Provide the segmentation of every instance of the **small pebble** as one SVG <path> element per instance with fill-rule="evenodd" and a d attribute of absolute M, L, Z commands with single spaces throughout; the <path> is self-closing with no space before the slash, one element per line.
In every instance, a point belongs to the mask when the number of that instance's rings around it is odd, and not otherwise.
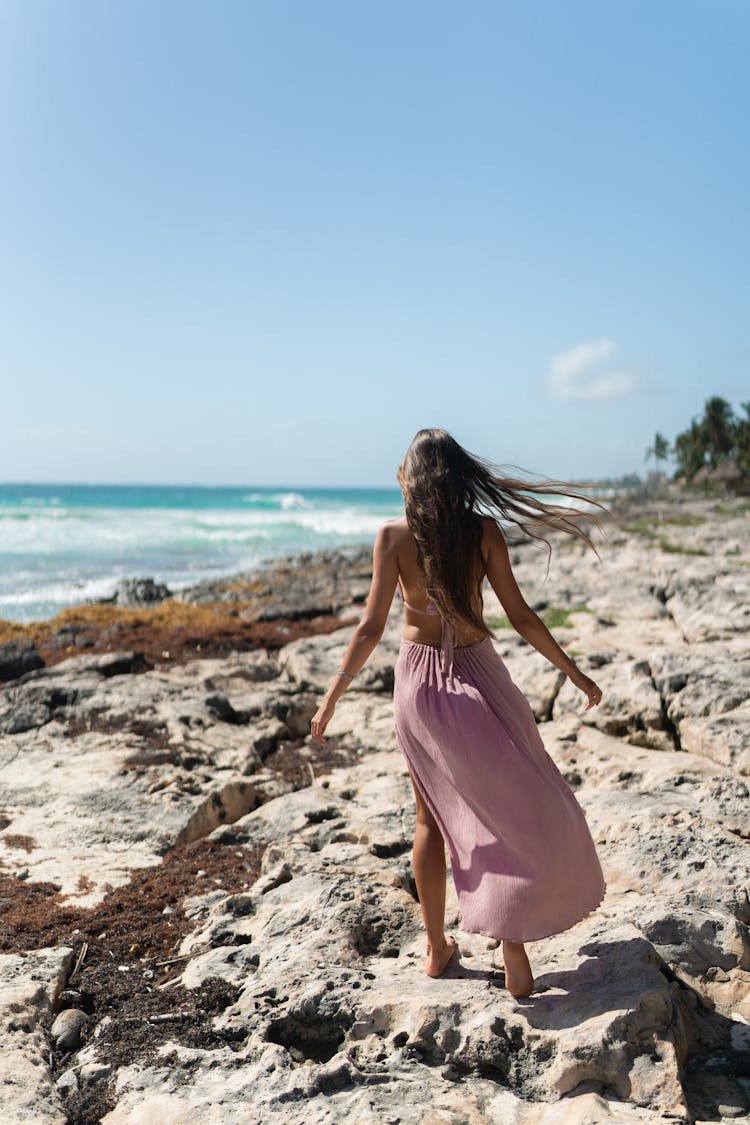
<path fill-rule="evenodd" d="M 80 1067 L 80 1081 L 83 1086 L 90 1086 L 106 1079 L 112 1074 L 112 1067 L 104 1063 L 91 1062 Z"/>
<path fill-rule="evenodd" d="M 77 1076 L 74 1070 L 68 1069 L 58 1078 L 55 1084 L 58 1090 L 63 1094 L 72 1094 L 78 1092 L 79 1084 Z"/>
<path fill-rule="evenodd" d="M 61 1006 L 64 1007 L 80 1007 L 82 1000 L 82 996 L 80 992 L 76 990 L 66 989 L 61 992 L 60 996 Z"/>
<path fill-rule="evenodd" d="M 52 1025 L 50 1034 L 55 1043 L 57 1049 L 65 1053 L 78 1047 L 80 1043 L 80 1033 L 88 1018 L 85 1012 L 76 1008 L 68 1008 L 59 1013 Z"/>

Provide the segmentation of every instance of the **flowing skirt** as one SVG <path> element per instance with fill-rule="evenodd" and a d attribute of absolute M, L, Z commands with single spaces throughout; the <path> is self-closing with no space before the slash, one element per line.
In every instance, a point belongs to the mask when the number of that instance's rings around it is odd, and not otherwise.
<path fill-rule="evenodd" d="M 397 740 L 416 785 L 438 825 L 447 847 L 464 930 L 519 942 L 535 941 L 570 928 L 600 904 L 606 891 L 604 877 L 583 810 L 543 744 L 528 701 L 512 681 L 489 636 L 477 644 L 452 649 L 447 663 L 440 648 L 403 639 L 395 669 L 394 712 Z"/>

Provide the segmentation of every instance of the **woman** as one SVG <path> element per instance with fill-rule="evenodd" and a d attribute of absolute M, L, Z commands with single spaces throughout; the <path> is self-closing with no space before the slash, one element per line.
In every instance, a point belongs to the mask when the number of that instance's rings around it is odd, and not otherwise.
<path fill-rule="evenodd" d="M 395 670 L 394 710 L 397 741 L 409 767 L 418 811 L 413 853 L 415 879 L 428 940 L 426 972 L 435 978 L 444 972 L 457 947 L 444 933 L 446 876 L 444 844 L 448 847 L 464 930 L 502 939 L 506 986 L 515 998 L 531 994 L 534 982 L 524 943 L 566 930 L 598 906 L 604 896 L 605 882 L 583 811 L 543 745 L 527 700 L 511 681 L 482 616 L 482 581 L 488 579 L 514 628 L 586 695 L 586 710 L 602 701 L 601 690 L 565 653 L 524 599 L 514 578 L 502 532 L 491 512 L 540 540 L 539 529 L 556 526 L 592 545 L 581 510 L 551 504 L 540 497 L 551 495 L 582 499 L 567 486 L 547 481 L 533 484 L 498 477 L 487 463 L 468 454 L 445 430 L 421 430 L 412 441 L 397 475 L 405 500 L 405 516 L 380 528 L 374 548 L 372 585 L 364 614 L 337 673 L 311 723 L 312 739 L 320 745 L 338 699 L 365 663 L 381 637 L 397 587 L 405 606 L 405 627 Z"/>

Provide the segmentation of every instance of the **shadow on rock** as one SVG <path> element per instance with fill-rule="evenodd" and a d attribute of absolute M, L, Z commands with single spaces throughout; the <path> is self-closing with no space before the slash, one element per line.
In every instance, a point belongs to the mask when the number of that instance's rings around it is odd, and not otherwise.
<path fill-rule="evenodd" d="M 578 1026 L 583 1022 L 609 1013 L 613 1014 L 642 1007 L 647 998 L 668 992 L 668 985 L 660 969 L 661 959 L 648 941 L 640 937 L 631 937 L 622 940 L 589 942 L 581 947 L 578 953 L 589 956 L 574 969 L 562 969 L 538 975 L 535 980 L 535 992 L 529 997 L 519 1001 L 525 1018 L 534 1027 L 552 1030 Z"/>

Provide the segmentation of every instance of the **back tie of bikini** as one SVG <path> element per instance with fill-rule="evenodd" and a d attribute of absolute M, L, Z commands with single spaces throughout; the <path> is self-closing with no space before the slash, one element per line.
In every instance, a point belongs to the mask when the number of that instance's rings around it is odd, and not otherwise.
<path fill-rule="evenodd" d="M 441 643 L 440 647 L 441 657 L 441 665 L 444 673 L 450 677 L 453 672 L 453 661 L 455 645 L 455 634 L 452 624 L 442 616 L 432 602 L 428 600 L 428 608 L 422 610 L 412 606 L 405 600 L 399 581 L 397 587 L 399 595 L 405 608 L 415 613 L 427 616 L 441 616 Z"/>
<path fill-rule="evenodd" d="M 398 592 L 405 609 L 406 608 L 415 613 L 424 615 L 435 616 L 439 616 L 439 611 L 431 601 L 428 601 L 427 608 L 425 609 L 419 609 L 411 605 L 405 600 L 401 586 L 399 581 L 397 588 Z"/>

